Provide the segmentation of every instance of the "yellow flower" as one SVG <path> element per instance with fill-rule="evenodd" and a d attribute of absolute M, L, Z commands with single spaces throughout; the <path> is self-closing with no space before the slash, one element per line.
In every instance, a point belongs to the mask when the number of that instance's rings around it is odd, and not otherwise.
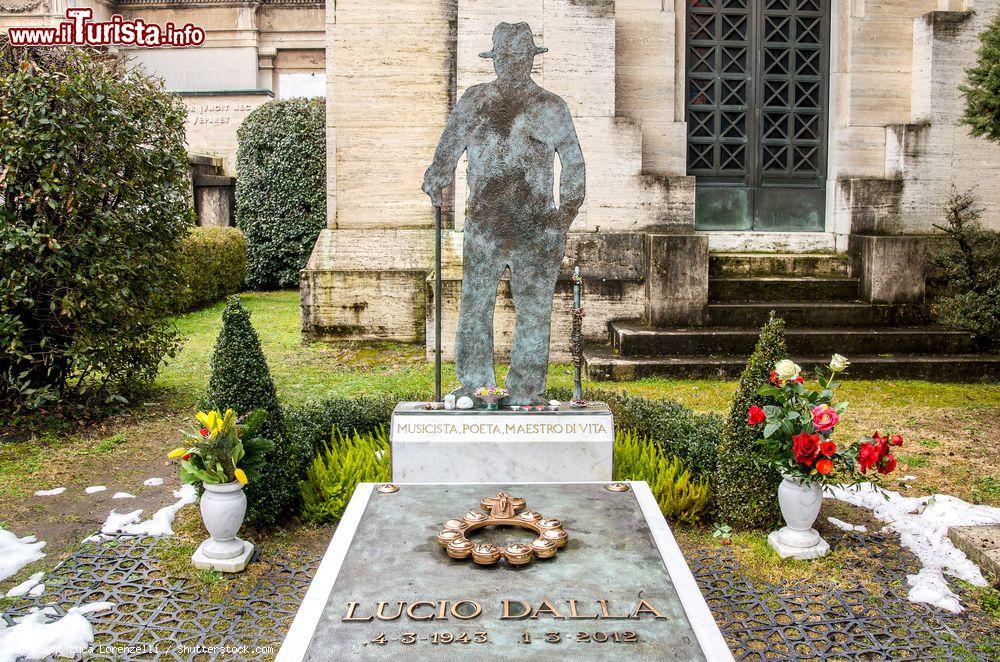
<path fill-rule="evenodd" d="M 175 459 L 180 457 L 187 453 L 187 449 L 184 447 L 178 447 L 169 452 L 167 457 L 170 459 Z"/>
<path fill-rule="evenodd" d="M 248 479 L 245 473 L 242 469 L 237 468 L 234 473 L 235 477 L 242 485 L 246 485 L 248 483 Z"/>

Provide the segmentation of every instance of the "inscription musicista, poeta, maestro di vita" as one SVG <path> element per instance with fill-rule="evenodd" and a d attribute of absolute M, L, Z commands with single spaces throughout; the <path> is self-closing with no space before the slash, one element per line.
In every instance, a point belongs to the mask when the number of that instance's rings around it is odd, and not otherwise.
<path fill-rule="evenodd" d="M 502 620 L 540 619 L 611 620 L 645 620 L 667 619 L 649 600 L 640 599 L 628 610 L 619 605 L 613 605 L 609 599 L 585 600 L 568 599 L 563 601 L 544 599 L 539 602 L 504 599 L 496 607 L 496 611 L 486 615 L 497 617 Z M 378 602 L 367 607 L 356 601 L 347 602 L 341 621 L 348 622 L 393 621 L 402 618 L 414 621 L 435 621 L 455 619 L 465 621 L 481 618 L 484 610 L 481 602 L 463 599 L 455 601 L 442 600 L 392 601 Z"/>
<path fill-rule="evenodd" d="M 598 422 L 576 423 L 511 423 L 501 424 L 485 422 L 474 422 L 459 424 L 444 422 L 397 422 L 395 430 L 397 434 L 449 434 L 453 435 L 464 434 L 487 434 L 491 435 L 514 434 L 602 434 L 607 432 L 607 426 L 603 423 Z"/>

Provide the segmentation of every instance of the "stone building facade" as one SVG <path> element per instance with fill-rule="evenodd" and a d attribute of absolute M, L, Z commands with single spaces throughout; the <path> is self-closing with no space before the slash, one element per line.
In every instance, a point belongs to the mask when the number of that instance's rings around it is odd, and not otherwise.
<path fill-rule="evenodd" d="M 172 22 L 179 26 L 188 22 L 205 30 L 205 44 L 196 48 L 126 49 L 129 55 L 151 72 L 163 78 L 167 89 L 180 94 L 188 108 L 187 135 L 189 152 L 220 158 L 225 176 L 235 176 L 236 132 L 246 114 L 269 99 L 294 96 L 320 96 L 325 94 L 325 7 L 322 0 L 0 0 L 0 32 L 11 26 L 48 26 L 65 20 L 67 7 L 90 7 L 94 13 L 94 21 L 106 21 L 115 13 L 128 20 L 137 18 L 162 25 Z"/>
<path fill-rule="evenodd" d="M 609 321 L 635 320 L 655 326 L 700 324 L 707 318 L 710 252 L 768 251 L 848 254 L 861 300 L 876 303 L 918 302 L 924 295 L 923 246 L 952 187 L 976 186 L 990 225 L 1000 228 L 1000 147 L 970 137 L 958 120 L 963 105 L 958 87 L 978 45 L 977 35 L 998 12 L 996 0 L 394 0 L 340 0 L 327 3 L 328 227 L 321 234 L 301 282 L 304 333 L 315 338 L 381 338 L 432 343 L 434 296 L 443 296 L 446 357 L 457 319 L 465 188 L 462 165 L 444 211 L 445 247 L 442 293 L 433 292 L 433 211 L 420 183 L 451 105 L 468 86 L 492 78 L 491 62 L 476 55 L 490 46 L 492 29 L 499 21 L 527 21 L 548 52 L 535 60 L 537 82 L 568 100 L 587 162 L 587 201 L 573 226 L 556 300 L 553 353 L 565 358 L 569 325 L 571 267 L 582 266 L 588 312 L 584 331 L 589 340 L 606 342 Z M 498 352 L 511 341 L 512 303 L 503 283 L 497 309 Z"/>
<path fill-rule="evenodd" d="M 583 270 L 586 305 L 585 337 L 593 343 L 608 341 L 609 324 L 631 322 L 660 329 L 715 323 L 711 302 L 739 297 L 722 292 L 726 274 L 748 268 L 746 260 L 722 264 L 720 255 L 772 253 L 777 272 L 837 275 L 828 285 L 873 319 L 901 319 L 877 307 L 916 304 L 924 298 L 924 248 L 950 191 L 975 186 L 989 226 L 1000 229 L 1000 147 L 970 136 L 960 123 L 962 71 L 973 63 L 979 34 L 998 11 L 997 0 L 327 0 L 325 7 L 305 0 L 118 0 L 79 0 L 103 17 L 115 12 L 152 21 L 192 22 L 208 31 L 202 49 L 136 51 L 135 56 L 183 96 L 191 111 L 187 133 L 192 151 L 222 158 L 220 175 L 233 175 L 236 129 L 248 111 L 271 97 L 319 93 L 316 77 L 323 75 L 327 101 L 327 223 L 301 276 L 302 332 L 311 338 L 376 338 L 433 344 L 433 300 L 443 296 L 445 357 L 449 357 L 457 319 L 465 191 L 463 164 L 445 198 L 443 291 L 433 292 L 433 211 L 420 183 L 448 113 L 465 88 L 492 78 L 491 61 L 480 58 L 497 23 L 527 21 L 548 52 L 535 58 L 535 79 L 570 105 L 587 164 L 588 197 L 573 227 L 555 302 L 553 356 L 567 357 L 572 266 Z M 59 19 L 67 0 L 0 0 L 0 26 Z M 510 344 L 514 308 L 503 282 L 496 317 L 498 353 Z M 783 255 L 836 258 L 805 272 Z M 783 284 L 811 295 L 801 283 Z"/>

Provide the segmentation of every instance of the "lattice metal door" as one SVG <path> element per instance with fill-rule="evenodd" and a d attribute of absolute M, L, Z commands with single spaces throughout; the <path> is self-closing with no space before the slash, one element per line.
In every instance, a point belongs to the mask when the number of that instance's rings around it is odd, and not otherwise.
<path fill-rule="evenodd" d="M 686 101 L 688 173 L 697 177 L 696 224 L 700 229 L 820 230 L 824 227 L 827 119 L 829 0 L 688 0 L 687 12 Z"/>

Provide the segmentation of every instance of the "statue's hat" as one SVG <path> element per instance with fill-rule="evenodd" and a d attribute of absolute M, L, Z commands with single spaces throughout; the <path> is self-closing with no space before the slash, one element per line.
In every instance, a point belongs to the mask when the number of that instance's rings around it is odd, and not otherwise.
<path fill-rule="evenodd" d="M 547 52 L 547 48 L 536 46 L 530 26 L 524 22 L 514 24 L 503 22 L 497 25 L 493 33 L 493 50 L 479 53 L 482 58 L 493 58 L 499 53 L 531 55 L 535 55 Z"/>

